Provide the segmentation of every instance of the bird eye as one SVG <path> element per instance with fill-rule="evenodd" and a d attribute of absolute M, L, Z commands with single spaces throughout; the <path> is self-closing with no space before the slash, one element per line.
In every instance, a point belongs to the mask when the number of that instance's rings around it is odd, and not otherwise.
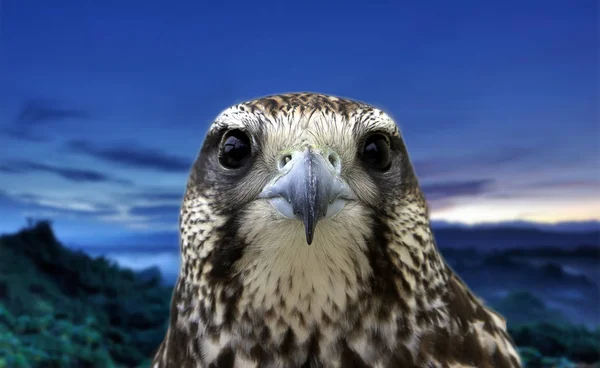
<path fill-rule="evenodd" d="M 380 134 L 373 134 L 366 139 L 361 156 L 361 160 L 370 167 L 381 171 L 385 171 L 390 167 L 391 161 L 389 140 L 384 135 Z"/>
<path fill-rule="evenodd" d="M 251 147 L 250 138 L 243 132 L 239 130 L 233 130 L 226 133 L 222 140 L 222 144 L 219 159 L 220 163 L 225 167 L 233 169 L 241 167 L 251 155 Z"/>

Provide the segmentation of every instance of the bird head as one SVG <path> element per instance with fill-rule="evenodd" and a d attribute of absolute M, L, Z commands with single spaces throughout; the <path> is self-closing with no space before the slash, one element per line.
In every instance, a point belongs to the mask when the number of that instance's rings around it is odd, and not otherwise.
<path fill-rule="evenodd" d="M 190 174 L 182 215 L 196 205 L 201 197 L 203 211 L 223 221 L 235 219 L 235 229 L 238 235 L 247 242 L 260 242 L 276 245 L 283 235 L 293 233 L 298 245 L 309 246 L 317 241 L 326 242 L 330 234 L 341 234 L 351 229 L 358 229 L 368 238 L 373 216 L 384 214 L 407 198 L 421 199 L 418 183 L 397 124 L 385 112 L 364 103 L 320 94 L 300 93 L 265 97 L 235 105 L 222 112 L 211 126 Z"/>
<path fill-rule="evenodd" d="M 182 350 L 185 357 L 202 357 L 215 362 L 237 359 L 253 358 L 253 364 L 293 365 L 304 366 L 331 357 L 346 365 L 357 356 L 362 366 L 376 366 L 389 363 L 400 366 L 418 356 L 434 348 L 446 349 L 450 339 L 484 357 L 484 351 L 495 352 L 486 365 L 491 366 L 505 349 L 487 348 L 506 344 L 506 330 L 499 318 L 487 313 L 459 279 L 455 278 L 439 254 L 429 226 L 428 211 L 398 126 L 385 112 L 363 103 L 319 94 L 301 93 L 265 97 L 235 105 L 222 112 L 211 126 L 189 176 L 180 216 L 182 263 L 173 298 L 170 332 L 179 329 L 179 335 L 168 335 L 165 341 L 180 345 L 182 336 L 202 337 Z M 519 358 L 514 349 L 505 355 L 513 362 Z M 498 329 L 493 338 L 493 323 Z"/>

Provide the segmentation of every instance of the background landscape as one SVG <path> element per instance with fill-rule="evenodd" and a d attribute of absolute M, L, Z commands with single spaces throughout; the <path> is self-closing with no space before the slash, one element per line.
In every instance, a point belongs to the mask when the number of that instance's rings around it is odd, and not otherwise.
<path fill-rule="evenodd" d="M 594 0 L 564 1 L 447 2 L 368 4 L 258 2 L 220 3 L 111 2 L 0 0 L 0 235 L 0 304 L 0 367 L 144 367 L 165 332 L 171 289 L 179 268 L 177 217 L 188 171 L 216 114 L 231 104 L 263 95 L 293 91 L 315 91 L 364 100 L 387 111 L 398 121 L 428 201 L 438 245 L 451 266 L 477 294 L 507 317 L 509 328 L 528 367 L 600 366 L 600 155 L 598 2 Z"/>

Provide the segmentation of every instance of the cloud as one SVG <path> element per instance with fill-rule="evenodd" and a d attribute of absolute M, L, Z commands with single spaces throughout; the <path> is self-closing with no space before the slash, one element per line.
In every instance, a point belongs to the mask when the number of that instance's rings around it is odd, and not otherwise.
<path fill-rule="evenodd" d="M 182 189 L 181 191 L 167 192 L 162 192 L 158 191 L 154 192 L 146 192 L 134 193 L 128 196 L 131 198 L 143 200 L 148 201 L 176 201 L 178 202 L 182 200 L 184 194 Z"/>
<path fill-rule="evenodd" d="M 177 226 L 180 210 L 180 206 L 176 205 L 145 205 L 141 206 L 134 206 L 130 208 L 127 214 L 129 216 L 136 219 L 139 224 L 145 224 L 147 228 L 153 228 L 157 226 L 164 226 L 168 224 L 170 226 Z"/>
<path fill-rule="evenodd" d="M 0 164 L 0 172 L 1 172 L 9 174 L 16 174 L 23 173 L 23 169 L 16 167 L 11 166 L 4 164 Z"/>
<path fill-rule="evenodd" d="M 35 205 L 42 208 L 63 211 L 70 213 L 81 214 L 93 214 L 99 216 L 106 216 L 113 215 L 119 212 L 115 205 L 104 203 L 97 203 L 84 198 L 79 198 L 59 199 L 30 193 L 14 194 L 12 197 L 21 202 Z"/>
<path fill-rule="evenodd" d="M 412 163 L 420 179 L 421 178 L 431 178 L 453 173 L 471 173 L 476 170 L 488 167 L 494 167 L 517 163 L 532 157 L 533 149 L 517 147 L 502 149 L 494 152 L 483 152 L 473 155 L 453 158 L 445 157 L 417 160 Z"/>
<path fill-rule="evenodd" d="M 67 149 L 72 152 L 85 154 L 95 158 L 109 162 L 137 168 L 144 168 L 167 172 L 182 173 L 188 173 L 192 163 L 190 159 L 184 157 L 168 154 L 156 149 L 136 148 L 131 145 L 126 146 L 122 145 L 118 147 L 110 148 L 102 148 L 95 146 L 91 141 L 75 140 L 67 143 Z"/>
<path fill-rule="evenodd" d="M 48 142 L 50 139 L 47 137 L 39 135 L 39 133 L 34 132 L 27 128 L 16 126 L 12 126 L 4 130 L 4 135 L 21 140 L 25 141 L 29 141 L 35 143 L 39 143 Z"/>
<path fill-rule="evenodd" d="M 91 217 L 98 218 L 104 216 L 111 216 L 118 213 L 117 208 L 111 205 L 98 203 L 68 200 L 61 200 L 29 193 L 13 194 L 0 190 L 0 206 L 3 208 L 12 208 L 34 214 L 38 216 L 45 216 L 49 214 L 53 216 L 64 216 Z"/>
<path fill-rule="evenodd" d="M 540 181 L 531 183 L 525 186 L 528 188 L 535 189 L 585 189 L 600 190 L 600 181 L 592 179 L 577 179 L 575 180 L 556 180 Z"/>
<path fill-rule="evenodd" d="M 2 190 L 0 190 L 0 206 L 3 207 L 10 207 L 14 206 L 19 205 L 19 201 L 15 198 L 10 195 L 6 192 Z"/>
<path fill-rule="evenodd" d="M 16 124 L 29 126 L 33 125 L 37 125 L 51 121 L 70 119 L 86 119 L 90 117 L 89 113 L 83 110 L 62 108 L 57 106 L 52 106 L 54 103 L 48 100 L 36 99 L 32 99 L 24 102 L 16 119 Z"/>
<path fill-rule="evenodd" d="M 518 185 L 512 186 L 508 192 L 500 191 L 488 194 L 489 198 L 512 199 L 520 198 L 518 199 L 550 198 L 554 199 L 561 198 L 575 198 L 579 196 L 587 197 L 600 194 L 600 181 L 595 179 L 578 179 L 566 180 L 551 180 L 539 181 Z"/>
<path fill-rule="evenodd" d="M 79 183 L 86 182 L 93 183 L 110 182 L 122 185 L 132 185 L 133 183 L 127 180 L 115 178 L 109 175 L 93 170 L 62 167 L 24 160 L 25 161 L 14 161 L 0 165 L 0 171 L 13 174 L 36 172 L 47 172 L 61 177 L 70 181 Z"/>
<path fill-rule="evenodd" d="M 473 196 L 485 193 L 489 190 L 490 185 L 493 183 L 493 179 L 479 179 L 477 180 L 459 181 L 434 183 L 422 185 L 422 189 L 425 195 L 428 200 L 435 200 L 437 201 L 455 197 L 464 197 Z"/>
<path fill-rule="evenodd" d="M 25 140 L 35 142 L 44 142 L 50 139 L 42 135 L 36 129 L 45 124 L 58 121 L 76 119 L 88 119 L 91 117 L 89 113 L 83 110 L 62 107 L 55 101 L 43 99 L 29 99 L 24 102 L 21 107 L 12 124 L 4 130 L 4 134 L 21 140 Z"/>
<path fill-rule="evenodd" d="M 129 209 L 129 213 L 136 216 L 155 217 L 169 216 L 170 217 L 178 215 L 180 210 L 180 206 L 172 205 L 155 205 L 151 206 L 135 206 Z"/>
<path fill-rule="evenodd" d="M 82 219 L 89 219 L 105 223 L 111 223 L 133 229 L 142 229 L 155 231 L 166 229 L 170 230 L 177 229 L 178 223 L 179 205 L 164 204 L 131 206 L 123 203 L 122 199 L 116 198 L 107 202 L 98 202 L 92 199 L 82 196 L 57 197 L 30 193 L 17 193 L 0 190 L 0 210 L 13 214 L 18 213 L 23 216 L 38 218 L 44 218 L 55 219 L 59 218 Z"/>

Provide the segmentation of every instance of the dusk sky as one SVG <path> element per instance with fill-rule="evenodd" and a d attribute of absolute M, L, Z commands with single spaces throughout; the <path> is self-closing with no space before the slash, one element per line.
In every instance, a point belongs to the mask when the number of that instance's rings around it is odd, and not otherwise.
<path fill-rule="evenodd" d="M 600 220 L 600 139 L 598 111 L 598 0 L 524 1 L 464 1 L 392 2 L 388 5 L 283 2 L 50 1 L 0 0 L 0 234 L 24 226 L 26 216 L 52 218 L 60 235 L 74 239 L 111 234 L 176 230 L 179 205 L 189 170 L 212 120 L 229 105 L 264 95 L 295 91 L 313 91 L 359 99 L 384 109 L 398 121 L 436 220 L 471 223 L 523 220 L 544 222 Z"/>

